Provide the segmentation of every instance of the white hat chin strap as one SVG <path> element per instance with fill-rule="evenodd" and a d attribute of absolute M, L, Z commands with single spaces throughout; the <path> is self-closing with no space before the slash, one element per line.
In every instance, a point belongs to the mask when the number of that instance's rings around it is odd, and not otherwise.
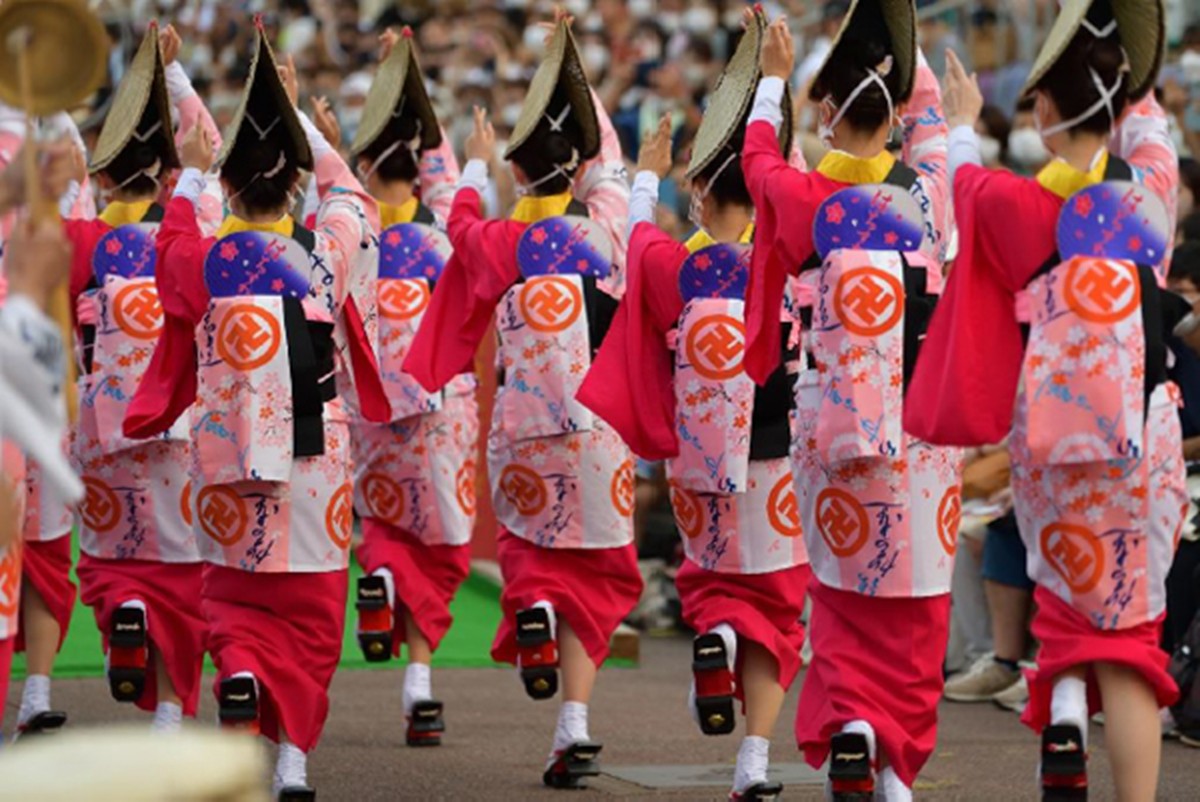
<path fill-rule="evenodd" d="M 1102 109 L 1107 109 L 1110 120 L 1110 126 L 1116 124 L 1116 116 L 1114 112 L 1113 99 L 1124 83 L 1124 71 L 1122 70 L 1111 88 L 1105 87 L 1100 76 L 1091 66 L 1088 70 L 1093 83 L 1100 95 L 1096 101 L 1079 115 L 1045 128 L 1041 127 L 1040 118 L 1035 113 L 1035 122 L 1043 139 L 1075 127 L 1088 119 Z"/>
<path fill-rule="evenodd" d="M 701 191 L 692 193 L 689 208 L 689 220 L 698 228 L 703 228 L 701 217 L 701 212 L 704 200 L 707 198 L 718 179 L 740 154 L 737 150 L 733 150 L 720 165 Z"/>
<path fill-rule="evenodd" d="M 889 54 L 876 69 L 868 69 L 867 75 L 855 88 L 837 110 L 828 124 L 820 126 L 819 135 L 821 139 L 827 142 L 831 139 L 836 128 L 857 98 L 873 83 L 877 84 L 883 92 L 888 109 L 888 123 L 890 128 L 895 113 L 893 100 L 884 80 L 891 70 L 893 65 L 893 57 Z"/>
<path fill-rule="evenodd" d="M 148 166 L 133 173 L 114 187 L 111 191 L 116 193 L 144 176 L 154 182 L 156 195 L 160 185 L 159 178 L 162 168 L 161 159 L 156 158 L 154 162 Z M 162 126 L 162 120 L 155 123 L 151 128 L 144 132 L 133 131 L 132 138 L 141 144 L 145 144 Z"/>
<path fill-rule="evenodd" d="M 530 193 L 533 189 L 550 181 L 559 176 L 571 181 L 573 172 L 580 166 L 580 155 L 577 149 L 572 147 L 570 159 L 566 162 L 555 166 L 553 170 L 532 182 L 518 187 L 518 194 L 523 196 Z M 557 116 L 553 116 L 549 114 L 544 115 L 552 132 L 562 132 L 563 125 L 571 112 L 571 107 L 568 103 Z"/>
<path fill-rule="evenodd" d="M 231 202 L 245 192 L 252 184 L 261 179 L 272 179 L 282 171 L 287 165 L 286 151 L 281 149 L 276 164 L 268 170 L 255 173 L 245 185 L 227 199 L 227 203 Z M 280 121 L 282 117 L 277 117 L 265 128 L 261 127 L 247 110 L 244 118 L 253 128 L 257 134 L 259 141 L 264 141 L 270 133 Z"/>
<path fill-rule="evenodd" d="M 1111 20 L 1104 28 L 1098 28 L 1086 18 L 1081 21 L 1081 26 L 1090 32 L 1096 39 L 1105 39 L 1117 30 L 1117 23 L 1115 19 Z"/>

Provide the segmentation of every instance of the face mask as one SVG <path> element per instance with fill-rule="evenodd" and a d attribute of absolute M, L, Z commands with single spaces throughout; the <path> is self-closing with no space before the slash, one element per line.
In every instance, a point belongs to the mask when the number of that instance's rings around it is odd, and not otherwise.
<path fill-rule="evenodd" d="M 501 123 L 506 127 L 511 128 L 515 127 L 517 121 L 520 115 L 522 108 L 522 103 L 509 103 L 502 109 L 500 117 Z"/>
<path fill-rule="evenodd" d="M 1010 159 L 1018 166 L 1028 169 L 1038 168 L 1049 160 L 1049 153 L 1041 137 L 1034 128 L 1023 127 L 1014 129 L 1010 134 L 1008 140 L 1008 151 Z"/>
<path fill-rule="evenodd" d="M 587 13 L 590 3 L 586 0 L 564 0 L 563 5 L 570 14 L 578 18 Z"/>
<path fill-rule="evenodd" d="M 661 44 L 657 38 L 649 37 L 643 37 L 635 41 L 634 45 L 634 49 L 639 55 L 639 60 L 645 62 L 652 62 L 657 61 L 661 58 L 662 52 Z"/>
<path fill-rule="evenodd" d="M 639 19 L 650 18 L 654 12 L 655 0 L 628 0 L 627 7 L 632 16 Z"/>
<path fill-rule="evenodd" d="M 656 17 L 661 28 L 669 35 L 675 33 L 681 26 L 683 15 L 677 12 L 661 12 Z"/>
<path fill-rule="evenodd" d="M 545 54 L 545 45 L 544 41 L 545 33 L 542 29 L 535 25 L 532 25 L 525 28 L 523 35 L 523 42 L 525 46 L 535 57 L 540 59 Z"/>
<path fill-rule="evenodd" d="M 1200 83 L 1200 51 L 1192 50 L 1188 50 L 1183 53 L 1180 58 L 1180 64 L 1186 82 L 1194 86 Z"/>
<path fill-rule="evenodd" d="M 704 228 L 702 216 L 704 202 L 716 181 L 725 170 L 740 154 L 734 150 L 720 165 L 706 185 L 701 189 L 697 181 L 693 183 L 689 206 L 688 219 L 693 225 L 700 229 Z"/>
<path fill-rule="evenodd" d="M 607 68 L 609 61 L 609 50 L 605 45 L 597 42 L 588 42 L 583 45 L 581 55 L 589 78 L 596 80 Z"/>
<path fill-rule="evenodd" d="M 883 92 L 888 108 L 889 134 L 895 118 L 893 101 L 884 79 L 890 72 L 893 66 L 893 57 L 889 54 L 877 68 L 868 70 L 868 74 L 852 91 L 840 107 L 834 106 L 832 98 L 827 97 L 821 102 L 834 110 L 830 123 L 819 125 L 818 134 L 826 144 L 830 144 L 837 126 L 854 101 L 873 83 L 878 85 Z"/>
<path fill-rule="evenodd" d="M 707 71 L 703 65 L 693 63 L 685 66 L 683 70 L 684 78 L 689 87 L 695 90 L 704 88 L 707 82 Z"/>
<path fill-rule="evenodd" d="M 982 161 L 985 166 L 992 166 L 998 164 L 1000 160 L 1001 146 L 999 141 L 993 137 L 989 136 L 981 136 L 979 142 Z"/>
<path fill-rule="evenodd" d="M 1111 88 L 1105 86 L 1100 76 L 1095 70 L 1089 67 L 1088 71 L 1093 84 L 1099 93 L 1099 98 L 1090 106 L 1081 113 L 1071 119 L 1065 120 L 1048 127 L 1044 127 L 1037 106 L 1034 110 L 1034 122 L 1039 134 L 1044 140 L 1057 133 L 1069 130 L 1087 120 L 1102 109 L 1107 109 L 1111 125 L 1115 125 L 1116 119 L 1112 102 L 1124 81 L 1125 73 L 1121 72 Z"/>
<path fill-rule="evenodd" d="M 362 118 L 364 107 L 346 107 L 338 110 L 337 115 L 343 139 L 349 141 L 353 141 Z M 340 143 L 330 143 L 336 146 Z"/>
<path fill-rule="evenodd" d="M 691 7 L 683 16 L 683 27 L 691 33 L 696 34 L 709 33 L 716 27 L 717 19 L 716 13 L 710 6 Z"/>

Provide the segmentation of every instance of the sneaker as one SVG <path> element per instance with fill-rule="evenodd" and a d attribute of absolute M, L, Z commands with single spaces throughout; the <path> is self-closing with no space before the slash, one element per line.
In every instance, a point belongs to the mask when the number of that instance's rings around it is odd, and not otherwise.
<path fill-rule="evenodd" d="M 1000 693 L 1010 688 L 1021 680 L 1021 675 L 1019 671 L 1012 670 L 995 661 L 991 655 L 985 655 L 973 665 L 971 669 L 950 679 L 945 683 L 944 695 L 947 700 L 958 702 L 980 702 L 991 701 Z"/>
<path fill-rule="evenodd" d="M 993 703 L 1003 709 L 1020 714 L 1024 712 L 1029 700 L 1029 692 L 1026 677 L 1022 674 L 1017 682 L 1005 690 L 998 693 L 992 698 Z"/>

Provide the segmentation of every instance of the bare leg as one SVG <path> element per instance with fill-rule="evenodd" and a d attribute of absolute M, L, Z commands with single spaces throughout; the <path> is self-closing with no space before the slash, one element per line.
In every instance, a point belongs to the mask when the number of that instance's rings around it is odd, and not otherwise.
<path fill-rule="evenodd" d="M 52 671 L 61 634 L 60 626 L 43 598 L 29 582 L 22 582 L 22 619 L 21 626 L 25 636 L 28 674 L 49 676 Z"/>
<path fill-rule="evenodd" d="M 993 640 L 995 654 L 998 659 L 1015 662 L 1024 658 L 1027 645 L 1027 629 L 1032 600 L 1032 593 L 1025 589 L 999 583 L 985 579 L 983 583 L 991 620 Z"/>
<path fill-rule="evenodd" d="M 785 692 L 778 679 L 779 668 L 777 662 L 769 651 L 756 642 L 740 639 L 739 647 L 742 655 L 742 671 L 741 682 L 746 708 L 746 735 L 770 739 L 784 700 Z"/>
<path fill-rule="evenodd" d="M 161 652 L 152 648 L 152 657 L 156 678 L 157 704 L 168 703 L 182 707 L 182 702 L 170 678 Z"/>
<path fill-rule="evenodd" d="M 588 704 L 594 686 L 598 670 L 581 641 L 566 621 L 560 618 L 557 623 L 557 632 L 563 688 L 564 701 Z"/>
<path fill-rule="evenodd" d="M 1119 802 L 1149 802 L 1155 798 L 1161 755 L 1161 734 L 1157 701 L 1151 687 L 1132 669 L 1112 663 L 1096 663 L 1093 667 L 1099 684 L 1106 716 L 1105 734 L 1117 796 Z"/>
<path fill-rule="evenodd" d="M 429 665 L 432 659 L 432 650 L 429 643 L 421 633 L 408 609 L 403 607 L 403 613 L 405 624 L 406 642 L 408 649 L 408 658 L 411 663 L 418 663 Z"/>

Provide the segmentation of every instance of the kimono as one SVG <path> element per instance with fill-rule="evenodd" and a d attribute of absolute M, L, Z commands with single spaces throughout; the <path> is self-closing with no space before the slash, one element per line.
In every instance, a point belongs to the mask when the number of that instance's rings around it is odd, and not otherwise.
<path fill-rule="evenodd" d="M 1122 664 L 1139 673 L 1164 707 L 1173 703 L 1178 689 L 1166 670 L 1168 655 L 1158 647 L 1165 608 L 1164 584 L 1188 509 L 1176 387 L 1166 380 L 1165 305 L 1158 289 L 1164 282 L 1174 221 L 1178 171 L 1164 113 L 1152 96 L 1128 108 L 1110 143 L 1087 174 L 1057 159 L 1032 179 L 966 164 L 956 171 L 954 199 L 962 234 L 961 249 L 913 379 L 910 429 L 936 441 L 969 444 L 1011 427 L 1014 502 L 1031 578 L 1036 582 L 1033 632 L 1040 645 L 1024 721 L 1039 733 L 1048 723 L 1055 678 L 1068 668 L 1100 661 Z M 1161 202 L 1169 230 L 1158 250 L 1134 261 L 1060 256 L 1055 231 L 1067 222 L 1101 214 L 1093 205 L 1113 180 L 1129 181 Z M 1104 224 L 1108 232 L 1126 231 L 1131 223 L 1116 214 Z M 1089 704 L 1098 711 L 1101 699 L 1089 675 Z M 988 375 L 969 366 L 975 359 L 985 359 Z M 1020 307 L 1030 310 L 1026 322 L 1017 319 Z M 1030 324 L 1026 347 L 1021 322 Z"/>
<path fill-rule="evenodd" d="M 479 190 L 460 183 L 447 222 L 453 250 L 404 366 L 431 393 L 468 368 L 495 315 L 499 366 L 503 373 L 486 445 L 492 501 L 499 521 L 498 557 L 505 582 L 501 600 L 504 615 L 491 651 L 494 660 L 516 662 L 515 613 L 540 601 L 550 601 L 560 619 L 568 621 L 597 667 L 607 658 L 611 634 L 639 600 L 642 584 L 632 540 L 633 461 L 617 433 L 573 399 L 597 345 L 588 327 L 604 330 L 603 309 L 624 291 L 623 234 L 628 202 L 619 145 L 609 119 L 598 109 L 602 134 L 601 155 L 582 169 L 574 187 L 582 203 L 569 192 L 556 196 L 523 198 L 510 220 L 484 221 Z M 542 219 L 585 212 L 614 244 L 612 272 L 590 289 L 577 276 L 521 280 L 516 247 L 527 227 Z"/>
<path fill-rule="evenodd" d="M 126 437 L 146 437 L 167 430 L 189 407 L 193 456 L 189 471 L 192 527 L 203 562 L 201 607 L 210 629 L 208 647 L 222 680 L 240 672 L 251 672 L 259 682 L 261 732 L 277 741 L 282 730 L 302 752 L 315 747 L 328 712 L 328 687 L 341 653 L 353 508 L 348 416 L 342 400 L 353 401 L 368 419 L 381 420 L 389 413 L 356 297 L 353 282 L 375 258 L 372 233 L 377 225 L 376 208 L 339 156 L 329 148 L 316 160 L 315 171 L 322 199 L 314 232 L 285 217 L 276 223 L 252 224 L 229 216 L 213 238 L 203 236 L 191 196 L 176 190 L 157 233 L 158 263 L 156 283 L 164 313 L 163 332 L 124 423 Z M 265 272 L 238 273 L 239 263 L 251 261 Z M 231 283 L 249 291 L 224 295 Z"/>
<path fill-rule="evenodd" d="M 131 440 L 122 433 L 124 416 L 152 354 L 164 318 L 154 279 L 154 233 L 164 209 L 156 202 L 111 202 L 97 218 L 65 220 L 64 229 L 73 246 L 70 292 L 80 345 L 79 418 L 72 440 L 73 458 L 88 492 L 79 510 L 81 556 L 77 571 L 84 603 L 92 607 L 107 651 L 113 612 L 130 599 L 142 601 L 152 622 L 146 635 L 162 659 L 187 716 L 196 715 L 207 628 L 199 607 L 202 564 L 192 528 L 189 431 L 183 416 L 165 434 L 146 440 Z M 196 125 L 203 125 L 219 148 L 220 133 L 179 67 L 170 65 L 185 81 L 169 83 L 180 120 L 177 143 Z M 216 181 L 209 181 L 203 227 L 215 231 L 220 200 Z M 153 712 L 157 701 L 156 674 L 150 670 L 138 707 Z"/>
<path fill-rule="evenodd" d="M 453 378 L 443 391 L 427 394 L 401 367 L 424 315 L 434 280 L 383 278 L 377 280 L 379 308 L 377 346 L 380 368 L 394 417 L 387 425 L 354 420 L 351 442 L 355 466 L 355 506 L 362 522 L 363 538 L 356 555 L 366 575 L 387 567 L 395 580 L 395 607 L 408 610 L 425 641 L 435 650 L 453 621 L 449 604 L 470 570 L 470 540 L 475 520 L 476 455 L 479 426 L 475 374 L 467 372 Z M 449 185 L 458 180 L 458 168 L 446 139 L 441 147 L 423 155 L 420 164 L 421 197 L 398 207 L 379 202 L 381 225 L 381 255 L 402 235 L 391 226 L 412 222 L 441 229 L 453 198 Z M 397 657 L 405 640 L 405 615 L 393 615 L 393 652 Z"/>
<path fill-rule="evenodd" d="M 732 269 L 743 273 L 753 226 L 748 229 L 740 247 L 718 246 L 702 231 L 680 245 L 647 220 L 637 220 L 630 236 L 627 291 L 611 330 L 579 394 L 580 400 L 613 425 L 639 457 L 666 459 L 671 501 L 686 557 L 675 578 L 685 622 L 697 632 L 707 632 L 722 623 L 768 650 L 778 663 L 780 685 L 788 688 L 800 669 L 804 629 L 800 621 L 810 577 L 788 454 L 793 401 L 791 383 L 796 365 L 794 353 L 788 366 L 781 365 L 768 388 L 757 389 L 741 367 L 742 347 L 737 330 L 744 327 L 744 305 L 737 280 L 723 297 L 684 297 L 680 289 L 689 281 L 693 253 L 711 270 L 723 259 L 737 255 L 743 263 Z M 732 341 L 720 335 L 732 331 Z"/>
<path fill-rule="evenodd" d="M 901 432 L 904 379 L 928 309 L 940 291 L 942 264 L 950 237 L 946 174 L 946 130 L 935 76 L 920 55 L 912 94 L 903 118 L 904 144 L 900 162 L 887 152 L 863 160 L 834 150 L 810 173 L 792 170 L 779 152 L 773 123 L 752 114 L 743 155 L 743 172 L 757 211 L 757 228 L 747 300 L 746 372 L 762 383 L 779 362 L 780 307 L 787 278 L 800 266 L 799 306 L 806 363 L 796 383 L 797 434 L 791 447 L 797 499 L 814 579 L 809 630 L 814 656 L 803 687 L 796 718 L 796 738 L 810 765 L 819 767 L 828 755 L 830 738 L 851 720 L 867 720 L 897 776 L 909 787 L 934 749 L 944 647 L 947 641 L 950 579 L 960 511 L 958 451 L 935 447 Z M 920 221 L 912 238 L 882 250 L 831 249 L 824 257 L 816 254 L 815 227 L 843 222 L 842 198 L 821 206 L 833 194 L 861 184 L 888 184 L 917 202 Z"/>

